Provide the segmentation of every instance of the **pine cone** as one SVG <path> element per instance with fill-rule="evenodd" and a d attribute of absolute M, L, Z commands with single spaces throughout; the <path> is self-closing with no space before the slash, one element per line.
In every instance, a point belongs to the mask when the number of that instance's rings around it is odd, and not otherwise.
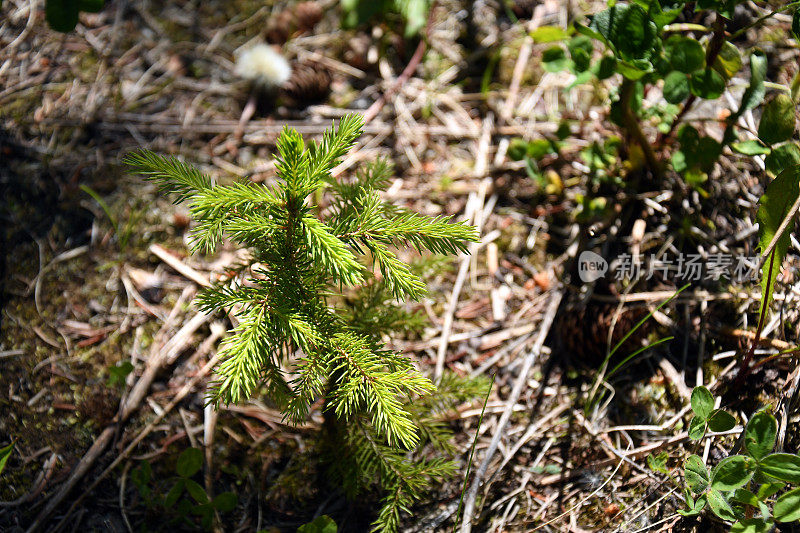
<path fill-rule="evenodd" d="M 290 98 L 296 104 L 303 107 L 326 99 L 329 94 L 332 80 L 330 72 L 322 64 L 309 62 L 294 65 L 292 74 L 289 80 L 284 84 L 283 89 L 284 94 Z"/>
<path fill-rule="evenodd" d="M 323 15 L 323 9 L 316 1 L 306 1 L 298 3 L 294 8 L 294 11 L 297 29 L 302 32 L 311 32 L 320 21 Z"/>
<path fill-rule="evenodd" d="M 284 45 L 294 34 L 311 32 L 317 23 L 322 19 L 323 11 L 322 7 L 315 1 L 305 1 L 285 9 L 270 19 L 267 25 L 266 35 L 266 39 L 270 44 Z"/>
<path fill-rule="evenodd" d="M 540 0 L 515 0 L 512 5 L 511 8 L 515 15 L 519 19 L 528 19 L 532 18 L 534 11 L 535 7 L 540 4 Z"/>
<path fill-rule="evenodd" d="M 617 303 L 602 303 L 591 301 L 581 309 L 569 310 L 561 314 L 555 326 L 565 357 L 588 366 L 597 367 L 604 361 L 608 348 L 608 336 L 618 307 Z M 623 308 L 615 324 L 611 342 L 611 348 L 621 341 L 648 312 L 643 306 L 635 308 Z M 642 342 L 649 334 L 651 321 L 648 321 L 638 328 L 617 351 L 614 360 L 626 356 L 640 347 Z"/>
<path fill-rule="evenodd" d="M 295 17 L 291 10 L 285 9 L 270 19 L 267 25 L 266 36 L 267 43 L 278 45 L 282 45 L 286 43 L 294 30 L 295 24 Z"/>

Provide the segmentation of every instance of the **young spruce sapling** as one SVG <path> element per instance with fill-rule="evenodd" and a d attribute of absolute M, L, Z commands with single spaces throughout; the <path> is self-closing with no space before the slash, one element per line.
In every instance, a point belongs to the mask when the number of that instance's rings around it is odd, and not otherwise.
<path fill-rule="evenodd" d="M 478 240 L 474 228 L 446 217 L 428 217 L 384 201 L 379 193 L 388 186 L 392 170 L 389 162 L 377 160 L 348 180 L 334 178 L 331 171 L 356 142 L 363 128 L 361 116 L 349 115 L 323 134 L 321 142 L 306 143 L 294 129 L 284 128 L 277 141 L 277 183 L 273 186 L 248 182 L 221 185 L 184 162 L 145 151 L 128 155 L 126 163 L 158 184 L 178 202 L 186 200 L 196 225 L 192 234 L 193 252 L 212 252 L 225 236 L 251 251 L 251 259 L 235 275 L 200 294 L 198 307 L 207 312 L 227 310 L 238 322 L 220 346 L 221 359 L 209 401 L 215 404 L 239 402 L 262 390 L 291 423 L 304 422 L 314 401 L 324 396 L 325 440 L 338 453 L 329 471 L 351 496 L 378 483 L 385 495 L 374 528 L 384 531 L 396 531 L 400 516 L 432 481 L 453 472 L 454 464 L 444 459 L 408 459 L 408 451 L 427 443 L 440 452 L 451 452 L 450 434 L 440 416 L 447 407 L 480 395 L 485 383 L 445 376 L 437 388 L 402 354 L 384 347 L 384 335 L 401 329 L 413 317 L 400 311 L 397 301 L 422 297 L 426 288 L 420 276 L 395 253 L 394 249 L 412 246 L 422 253 L 451 254 L 468 251 L 468 243 Z"/>

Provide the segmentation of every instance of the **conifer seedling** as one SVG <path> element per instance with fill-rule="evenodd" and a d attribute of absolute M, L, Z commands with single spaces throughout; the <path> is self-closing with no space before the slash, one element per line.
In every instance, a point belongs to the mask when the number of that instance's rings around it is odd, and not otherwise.
<path fill-rule="evenodd" d="M 265 394 L 293 424 L 305 421 L 314 402 L 324 397 L 324 441 L 337 455 L 329 471 L 351 496 L 377 482 L 386 494 L 374 528 L 385 531 L 396 531 L 401 510 L 406 510 L 431 482 L 453 471 L 453 464 L 442 458 L 409 460 L 408 451 L 425 443 L 443 452 L 451 451 L 448 440 L 451 434 L 436 415 L 456 403 L 479 396 L 486 383 L 445 376 L 437 388 L 402 354 L 384 347 L 385 335 L 406 328 L 414 319 L 397 301 L 422 297 L 426 288 L 420 276 L 395 253 L 406 246 L 440 255 L 467 252 L 468 243 L 478 240 L 474 228 L 446 217 L 428 217 L 384 201 L 379 194 L 388 185 L 392 170 L 386 160 L 375 161 L 349 179 L 338 180 L 330 173 L 362 133 L 362 118 L 351 114 L 325 132 L 320 142 L 306 143 L 294 129 L 284 128 L 277 141 L 277 183 L 272 186 L 247 182 L 221 185 L 188 164 L 144 150 L 127 156 L 126 163 L 158 184 L 162 190 L 187 203 L 196 225 L 191 236 L 194 252 L 212 252 L 225 237 L 250 250 L 252 258 L 230 278 L 201 293 L 198 307 L 207 312 L 227 310 L 238 322 L 220 346 L 221 360 L 209 400 L 213 404 L 239 402 L 257 394 Z"/>

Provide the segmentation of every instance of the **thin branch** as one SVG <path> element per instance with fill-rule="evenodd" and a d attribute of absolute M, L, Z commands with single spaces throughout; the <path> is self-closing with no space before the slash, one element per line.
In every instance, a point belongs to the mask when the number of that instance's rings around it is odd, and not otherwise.
<path fill-rule="evenodd" d="M 534 345 L 526 357 L 507 402 L 506 407 L 498 423 L 490 445 L 479 468 L 475 471 L 475 477 L 466 497 L 463 520 L 461 526 L 461 533 L 471 533 L 471 523 L 478 491 L 492 459 L 497 449 L 513 411 L 513 407 L 517 401 L 527 380 L 530 369 L 540 353 L 553 322 L 564 292 L 560 290 L 552 296 L 540 326 L 539 334 Z"/>

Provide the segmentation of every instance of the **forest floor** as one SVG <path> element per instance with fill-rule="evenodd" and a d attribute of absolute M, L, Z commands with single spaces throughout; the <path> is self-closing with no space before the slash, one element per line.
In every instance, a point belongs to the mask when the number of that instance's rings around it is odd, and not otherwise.
<path fill-rule="evenodd" d="M 16 443 L 0 480 L 0 531 L 76 531 L 191 530 L 189 523 L 169 523 L 180 511 L 153 504 L 175 484 L 175 459 L 189 446 L 205 450 L 203 481 L 207 493 L 235 492 L 238 505 L 217 519 L 225 531 L 291 531 L 321 514 L 332 516 L 342 531 L 365 531 L 375 515 L 377 493 L 353 501 L 318 483 L 312 443 L 323 418 L 317 409 L 303 426 L 292 426 L 260 398 L 214 411 L 203 406 L 216 345 L 230 326 L 224 317 L 204 315 L 191 305 L 193 295 L 236 261 L 239 251 L 228 246 L 210 257 L 189 254 L 189 215 L 120 165 L 124 154 L 142 147 L 182 157 L 222 183 L 245 179 L 268 183 L 275 179 L 274 144 L 285 124 L 312 138 L 349 111 L 371 114 L 364 136 L 341 170 L 350 171 L 380 155 L 393 160 L 397 175 L 385 197 L 427 215 L 448 214 L 476 225 L 483 240 L 428 278 L 429 297 L 410 305 L 431 319 L 420 336 L 388 340 L 389 346 L 412 355 L 426 375 L 433 375 L 438 362 L 457 374 L 494 376 L 481 424 L 482 398 L 450 414 L 460 471 L 403 517 L 404 531 L 446 531 L 460 524 L 458 506 L 473 441 L 477 442 L 467 487 L 474 487 L 473 525 L 475 531 L 706 531 L 722 528 L 716 521 L 681 517 L 682 491 L 669 477 L 650 469 L 646 457 L 667 451 L 670 467 L 680 466 L 690 450 L 716 461 L 730 452 L 747 418 L 761 405 L 772 405 L 781 422 L 779 439 L 785 451 L 800 452 L 797 359 L 776 358 L 749 376 L 745 387 L 723 397 L 721 404 L 741 421 L 730 434 L 696 444 L 687 438 L 691 389 L 703 384 L 720 396 L 729 389 L 739 355 L 750 345 L 761 294 L 756 281 L 699 279 L 658 310 L 684 283 L 663 277 L 642 275 L 627 284 L 610 279 L 589 292 L 574 276 L 577 251 L 593 249 L 610 261 L 624 254 L 756 255 L 755 209 L 765 182 L 763 169 L 748 158 L 725 153 L 701 191 L 673 176 L 638 191 L 614 176 L 599 185 L 586 157 L 620 132 L 607 118 L 605 87 L 597 83 L 570 87 L 574 76 L 542 70 L 542 50 L 525 32 L 546 25 L 565 27 L 576 16 L 563 1 L 517 2 L 519 21 L 496 1 L 436 1 L 425 50 L 382 24 L 366 30 L 341 30 L 339 4 L 323 1 L 323 19 L 310 30 L 291 34 L 282 50 L 295 66 L 313 64 L 330 74 L 309 80 L 291 98 L 263 96 L 253 119 L 239 126 L 251 89 L 234 72 L 234 50 L 271 32 L 285 3 L 259 0 L 148 2 L 109 1 L 98 14 L 83 14 L 75 31 L 63 35 L 47 29 L 41 2 L 5 0 L 0 10 L 0 218 L 0 446 Z M 783 270 L 758 357 L 796 346 L 799 330 L 800 260 L 790 253 Z M 617 374 L 602 380 L 601 366 L 609 341 L 608 321 L 626 332 L 641 309 L 655 312 L 643 333 L 654 346 Z M 508 156 L 512 140 L 552 138 L 563 124 L 572 131 L 557 153 L 544 157 L 536 174 Z M 798 50 L 779 50 L 770 80 L 787 84 L 798 68 Z M 710 133 L 718 133 L 725 99 L 694 111 Z M 604 198 L 601 206 L 584 202 L 589 191 Z"/>

